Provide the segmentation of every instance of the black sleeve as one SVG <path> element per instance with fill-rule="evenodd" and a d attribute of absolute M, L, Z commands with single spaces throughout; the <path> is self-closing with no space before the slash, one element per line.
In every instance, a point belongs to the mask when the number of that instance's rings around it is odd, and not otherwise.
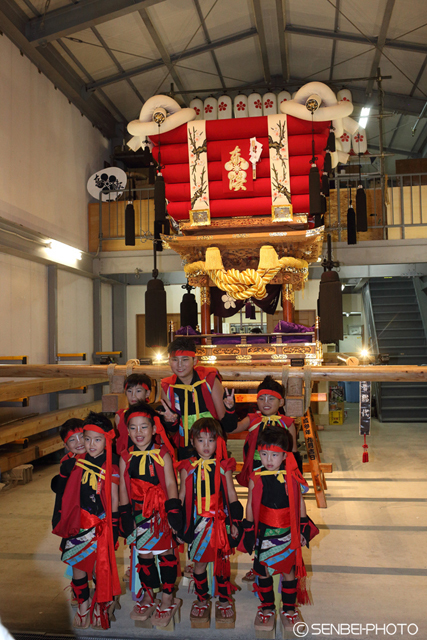
<path fill-rule="evenodd" d="M 226 433 L 231 433 L 237 428 L 238 424 L 238 417 L 236 411 L 230 412 L 226 411 L 224 416 L 221 420 L 221 424 L 223 428 Z"/>
<path fill-rule="evenodd" d="M 166 431 L 170 432 L 171 433 L 175 433 L 179 430 L 180 418 L 178 413 L 177 416 L 178 414 L 178 418 L 175 423 L 167 422 L 164 418 L 163 412 L 159 412 L 158 415 L 162 424 Z"/>
<path fill-rule="evenodd" d="M 60 473 L 52 479 L 51 486 L 52 490 L 56 492 L 55 499 L 54 510 L 52 518 L 52 527 L 54 528 L 59 522 L 61 518 L 62 499 L 68 479 L 74 466 L 75 462 L 75 458 L 69 458 L 63 462 L 60 467 Z"/>

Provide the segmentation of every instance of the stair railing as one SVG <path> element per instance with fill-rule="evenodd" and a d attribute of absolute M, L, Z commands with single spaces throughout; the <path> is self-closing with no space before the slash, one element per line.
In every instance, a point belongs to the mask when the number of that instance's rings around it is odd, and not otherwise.
<path fill-rule="evenodd" d="M 369 283 L 367 283 L 362 290 L 362 297 L 368 336 L 369 337 L 370 349 L 371 353 L 379 354 L 379 346 L 373 310 L 371 294 Z M 372 382 L 372 395 L 376 398 L 378 418 L 381 420 L 381 382 Z"/>

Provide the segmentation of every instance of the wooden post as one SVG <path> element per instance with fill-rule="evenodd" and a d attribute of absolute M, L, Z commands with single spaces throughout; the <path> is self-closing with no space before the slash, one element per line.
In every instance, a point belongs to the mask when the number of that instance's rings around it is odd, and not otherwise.
<path fill-rule="evenodd" d="M 282 286 L 282 300 L 283 316 L 283 320 L 289 322 L 294 322 L 295 300 L 295 295 L 292 284 L 283 283 Z"/>
<path fill-rule="evenodd" d="M 218 334 L 222 334 L 223 333 L 222 318 L 221 316 L 216 316 L 215 314 L 214 319 L 214 332 Z"/>
<path fill-rule="evenodd" d="M 208 334 L 211 332 L 210 329 L 210 290 L 209 286 L 202 286 L 201 289 L 201 334 Z"/>
<path fill-rule="evenodd" d="M 320 508 L 327 508 L 326 497 L 324 491 L 327 487 L 323 471 L 320 466 L 320 460 L 316 437 L 315 434 L 315 427 L 312 414 L 309 409 L 302 418 L 302 423 L 307 452 L 309 463 L 317 505 Z"/>

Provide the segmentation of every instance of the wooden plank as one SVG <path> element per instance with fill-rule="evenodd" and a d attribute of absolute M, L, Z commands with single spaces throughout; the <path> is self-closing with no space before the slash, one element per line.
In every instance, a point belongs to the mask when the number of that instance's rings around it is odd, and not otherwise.
<path fill-rule="evenodd" d="M 320 462 L 320 468 L 323 473 L 332 473 L 333 471 L 333 464 L 331 463 L 324 463 Z M 309 473 L 310 471 L 310 464 L 308 463 L 303 463 L 303 472 L 305 473 Z"/>
<path fill-rule="evenodd" d="M 235 394 L 235 401 L 238 403 L 244 403 L 244 402 L 248 403 L 257 401 L 257 394 Z M 327 401 L 327 393 L 311 393 L 311 402 L 317 402 L 321 401 L 323 402 Z"/>
<path fill-rule="evenodd" d="M 52 428 L 58 427 L 64 423 L 68 418 L 77 418 L 84 419 L 90 411 L 100 412 L 102 409 L 102 401 L 97 401 L 57 411 L 41 414 L 35 417 L 27 418 L 14 422 L 10 425 L 0 426 L 0 445 L 7 444 L 21 438 L 29 437 L 45 431 Z"/>
<path fill-rule="evenodd" d="M 308 410 L 302 418 L 302 424 L 306 446 L 309 462 L 309 466 L 312 478 L 317 505 L 320 508 L 327 508 L 326 497 L 324 491 L 326 484 L 323 472 L 320 466 L 320 458 L 314 431 L 313 419 Z"/>
<path fill-rule="evenodd" d="M 67 377 L 47 378 L 34 379 L 16 382 L 9 382 L 0 383 L 0 402 L 10 400 L 14 398 L 26 396 L 29 397 L 70 389 L 75 389 L 92 384 L 107 382 L 108 378 L 98 376 L 97 378 L 79 377 Z M 73 365 L 66 365 L 67 368 Z"/>
<path fill-rule="evenodd" d="M 59 436 L 49 436 L 39 440 L 34 444 L 29 447 L 18 452 L 13 452 L 0 456 L 0 468 L 2 473 L 9 471 L 15 467 L 20 465 L 29 463 L 43 456 L 63 448 L 64 444 Z"/>
<path fill-rule="evenodd" d="M 427 366 L 399 365 L 376 365 L 348 367 L 350 366 L 317 366 L 311 368 L 311 381 L 331 380 L 342 381 L 404 381 L 427 382 Z M 75 386 L 82 386 L 108 380 L 108 365 L 78 365 L 0 365 L 0 377 L 28 377 L 50 378 L 54 376 L 61 378 L 70 378 L 78 376 L 83 376 L 93 380 L 83 379 Z M 240 365 L 234 363 L 230 366 L 220 365 L 219 370 L 223 379 L 243 381 L 250 380 L 263 380 L 265 376 L 270 375 L 275 378 L 281 377 L 283 367 L 271 364 L 262 365 L 256 364 L 251 365 L 247 363 Z M 168 365 L 132 365 L 132 373 L 145 373 L 151 377 L 157 379 L 169 376 L 171 372 Z M 304 378 L 305 372 L 304 367 L 292 367 L 289 375 Z M 126 365 L 116 365 L 114 369 L 114 375 L 128 375 Z M 21 395 L 30 395 L 26 393 Z"/>

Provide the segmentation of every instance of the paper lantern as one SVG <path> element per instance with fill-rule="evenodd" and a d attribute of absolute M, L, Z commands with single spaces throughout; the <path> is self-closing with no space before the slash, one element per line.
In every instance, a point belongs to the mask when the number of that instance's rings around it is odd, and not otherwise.
<path fill-rule="evenodd" d="M 367 150 L 367 140 L 366 131 L 359 127 L 359 129 L 352 138 L 352 145 L 353 149 L 356 154 L 364 154 Z"/>
<path fill-rule="evenodd" d="M 218 113 L 218 101 L 214 96 L 210 96 L 204 100 L 204 120 L 216 120 Z"/>
<path fill-rule="evenodd" d="M 196 120 L 200 120 L 204 118 L 204 106 L 203 101 L 199 98 L 197 97 L 190 101 L 190 108 L 193 108 L 196 113 Z"/>
<path fill-rule="evenodd" d="M 278 111 L 280 111 L 280 104 L 285 101 L 290 100 L 291 100 L 291 94 L 287 91 L 284 90 L 280 92 L 277 97 Z"/>
<path fill-rule="evenodd" d="M 263 115 L 272 115 L 278 113 L 277 108 L 277 100 L 276 95 L 272 92 L 267 92 L 263 97 Z"/>
<path fill-rule="evenodd" d="M 345 153 L 349 153 L 351 149 L 352 139 L 352 135 L 348 132 L 344 130 L 343 134 L 339 138 L 341 142 L 342 149 Z"/>
<path fill-rule="evenodd" d="M 232 118 L 232 102 L 231 97 L 225 94 L 220 96 L 218 100 L 218 118 L 219 120 Z"/>
<path fill-rule="evenodd" d="M 235 118 L 241 118 L 248 117 L 248 97 L 244 94 L 238 94 L 234 99 L 234 114 Z"/>
<path fill-rule="evenodd" d="M 260 94 L 256 92 L 254 92 L 248 96 L 248 111 L 249 117 L 255 117 L 263 115 L 263 107 L 262 98 Z"/>
<path fill-rule="evenodd" d="M 350 90 L 346 89 L 341 89 L 343 90 L 338 91 L 337 96 L 338 101 L 348 101 L 352 103 L 352 95 Z"/>

